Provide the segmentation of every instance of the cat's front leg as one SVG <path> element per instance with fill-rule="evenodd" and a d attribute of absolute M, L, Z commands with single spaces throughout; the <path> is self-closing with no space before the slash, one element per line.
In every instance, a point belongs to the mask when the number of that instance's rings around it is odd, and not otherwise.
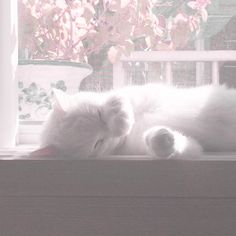
<path fill-rule="evenodd" d="M 101 114 L 102 118 L 106 125 L 111 136 L 115 137 L 119 137 L 123 136 L 128 135 L 131 130 L 134 123 L 134 115 L 132 106 L 129 100 L 125 97 L 117 94 L 113 94 L 108 97 L 102 107 Z"/>
<path fill-rule="evenodd" d="M 194 139 L 186 136 L 177 131 L 175 131 L 167 127 L 157 126 L 147 130 L 144 134 L 144 136 L 147 147 L 148 152 L 154 157 L 158 159 L 168 159 L 172 158 L 181 159 L 192 159 L 199 158 L 202 154 L 202 149 L 198 142 Z"/>

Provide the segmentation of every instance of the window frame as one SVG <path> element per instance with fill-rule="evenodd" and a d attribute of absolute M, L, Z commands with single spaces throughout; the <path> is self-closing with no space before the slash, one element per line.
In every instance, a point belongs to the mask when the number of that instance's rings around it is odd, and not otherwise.
<path fill-rule="evenodd" d="M 17 94 L 16 72 L 18 60 L 18 42 L 17 7 L 17 0 L 11 0 L 7 1 L 0 1 L 0 19 L 2 23 L 0 26 L 0 34 L 1 38 L 0 51 L 0 72 L 1 76 L 0 83 L 0 92 L 1 96 L 0 103 L 0 109 L 1 113 L 0 118 L 0 148 L 14 148 L 16 144 L 15 139 L 18 125 L 17 108 L 18 108 L 17 101 L 18 101 Z"/>

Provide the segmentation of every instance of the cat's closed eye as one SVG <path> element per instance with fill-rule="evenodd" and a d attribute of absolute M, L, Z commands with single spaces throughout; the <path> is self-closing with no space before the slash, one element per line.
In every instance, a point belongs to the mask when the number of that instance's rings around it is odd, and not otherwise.
<path fill-rule="evenodd" d="M 102 144 L 104 140 L 105 139 L 98 139 L 95 144 L 94 146 L 94 150 L 98 149 Z"/>

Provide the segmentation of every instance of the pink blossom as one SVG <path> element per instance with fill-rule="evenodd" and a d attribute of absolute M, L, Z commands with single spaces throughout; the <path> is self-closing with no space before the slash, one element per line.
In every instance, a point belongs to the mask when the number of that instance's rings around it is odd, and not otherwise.
<path fill-rule="evenodd" d="M 36 0 L 18 0 L 24 8 L 29 17 L 22 16 L 25 25 L 30 25 L 27 38 L 21 31 L 22 38 L 25 42 L 26 48 L 30 50 L 30 54 L 32 58 L 67 59 L 78 61 L 86 61 L 88 57 L 94 53 L 98 53 L 106 47 L 108 48 L 108 57 L 113 63 L 119 59 L 122 55 L 128 56 L 134 48 L 140 50 L 154 50 L 173 49 L 182 47 L 186 44 L 190 33 L 199 31 L 201 22 L 205 22 L 208 16 L 206 8 L 211 2 L 211 0 L 186 0 L 189 7 L 193 9 L 191 16 L 181 7 L 168 18 L 162 15 L 156 15 L 152 8 L 157 7 L 167 7 L 172 8 L 173 1 L 168 1 L 165 5 L 161 5 L 152 0 Z"/>

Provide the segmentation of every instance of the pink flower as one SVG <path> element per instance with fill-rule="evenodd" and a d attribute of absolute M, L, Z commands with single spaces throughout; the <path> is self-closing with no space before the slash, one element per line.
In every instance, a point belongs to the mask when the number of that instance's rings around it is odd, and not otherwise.
<path fill-rule="evenodd" d="M 207 4 L 208 6 L 211 2 L 211 0 L 197 0 L 195 1 L 190 1 L 189 0 L 188 5 L 190 8 L 199 10 L 207 7 Z"/>

